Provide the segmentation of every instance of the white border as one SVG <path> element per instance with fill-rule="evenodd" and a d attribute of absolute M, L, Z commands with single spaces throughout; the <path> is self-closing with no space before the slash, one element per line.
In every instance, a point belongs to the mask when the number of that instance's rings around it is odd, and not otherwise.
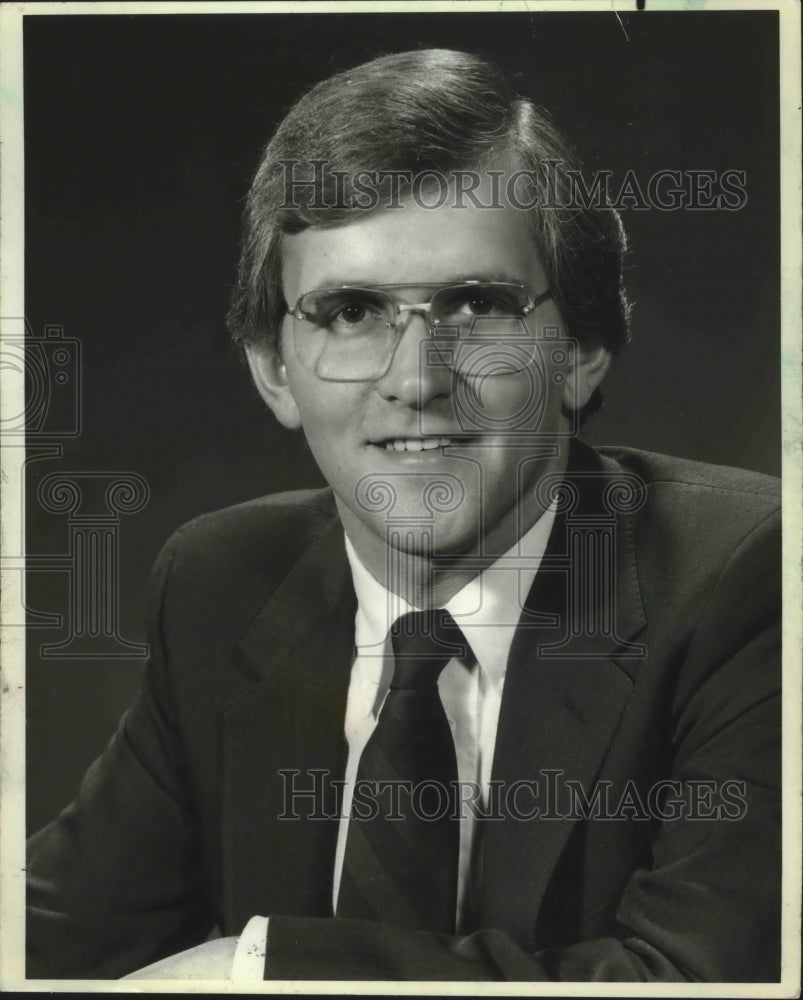
<path fill-rule="evenodd" d="M 2 694 L 0 722 L 0 778 L 3 787 L 0 814 L 0 988 L 60 992 L 134 992 L 303 993 L 415 995 L 423 991 L 451 995 L 472 995 L 790 997 L 799 995 L 801 928 L 801 688 L 800 653 L 803 643 L 800 609 L 803 602 L 800 568 L 803 563 L 803 518 L 801 492 L 803 407 L 801 373 L 801 128 L 800 5 L 792 0 L 646 0 L 649 11 L 717 11 L 778 10 L 780 23 L 782 348 L 784 591 L 784 680 L 783 735 L 784 771 L 783 849 L 784 867 L 782 982 L 775 984 L 710 984 L 468 983 L 262 982 L 253 984 L 167 980 L 127 982 L 116 980 L 25 980 L 23 965 L 24 921 L 24 715 L 25 643 L 21 628 L 2 630 Z M 24 146 L 22 100 L 22 17 L 59 14 L 299 13 L 442 12 L 634 12 L 635 3 L 616 0 L 477 0 L 473 2 L 418 2 L 363 0 L 356 2 L 173 2 L 4 4 L 0 10 L 0 150 L 3 159 L 0 186 L 0 316 L 24 317 Z M 16 532 L 22 449 L 3 447 L 0 455 L 5 511 L 0 539 L 3 551 L 21 551 Z M 21 372 L 2 370 L 0 401 L 3 416 L 21 412 L 24 390 Z M 21 585 L 12 573 L 2 579 L 2 609 L 20 607 Z"/>
<path fill-rule="evenodd" d="M 2 627 L 0 634 L 0 859 L 0 989 L 18 980 L 24 948 L 25 871 L 25 629 Z M 24 171 L 22 25 L 21 9 L 2 6 L 0 16 L 0 317 L 24 317 Z M 0 476 L 3 490 L 0 525 L 0 553 L 23 553 L 25 540 L 19 537 L 23 461 L 25 453 L 22 441 L 12 448 L 0 439 Z M 0 415 L 6 420 L 24 412 L 24 371 L 0 370 Z M 24 607 L 23 574 L 4 572 L 0 581 L 0 621 L 5 622 L 8 610 Z M 0 338 L 6 332 L 0 326 Z"/>

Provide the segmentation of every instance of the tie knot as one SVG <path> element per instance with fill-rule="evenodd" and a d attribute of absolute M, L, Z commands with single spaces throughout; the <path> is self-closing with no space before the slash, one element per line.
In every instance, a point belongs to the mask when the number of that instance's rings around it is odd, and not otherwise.
<path fill-rule="evenodd" d="M 465 656 L 468 652 L 468 645 L 461 631 L 447 611 L 442 608 L 405 614 L 394 623 L 390 632 L 395 661 L 395 668 L 390 688 L 422 688 L 435 685 L 442 669 L 451 658 Z"/>

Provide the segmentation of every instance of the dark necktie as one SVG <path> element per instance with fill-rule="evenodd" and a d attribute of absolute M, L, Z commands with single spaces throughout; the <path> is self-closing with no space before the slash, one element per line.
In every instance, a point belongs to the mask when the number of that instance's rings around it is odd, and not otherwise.
<path fill-rule="evenodd" d="M 454 933 L 459 839 L 456 786 L 457 767 L 453 740 L 437 688 L 437 677 L 451 657 L 466 655 L 465 639 L 447 611 L 436 610 L 406 614 L 393 625 L 391 636 L 395 662 L 393 678 L 375 728 L 362 753 L 357 772 L 337 905 L 337 916 L 361 918 L 411 928 Z"/>

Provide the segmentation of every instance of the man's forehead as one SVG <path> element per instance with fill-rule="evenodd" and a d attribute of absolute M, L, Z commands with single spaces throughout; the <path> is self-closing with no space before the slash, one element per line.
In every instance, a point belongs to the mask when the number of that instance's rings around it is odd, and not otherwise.
<path fill-rule="evenodd" d="M 429 209 L 408 196 L 397 208 L 385 208 L 361 215 L 332 227 L 311 227 L 299 233 L 282 236 L 283 276 L 286 282 L 299 287 L 298 293 L 317 287 L 364 283 L 387 284 L 485 280 L 529 282 L 545 276 L 529 215 L 509 204 L 488 207 L 444 205 Z"/>

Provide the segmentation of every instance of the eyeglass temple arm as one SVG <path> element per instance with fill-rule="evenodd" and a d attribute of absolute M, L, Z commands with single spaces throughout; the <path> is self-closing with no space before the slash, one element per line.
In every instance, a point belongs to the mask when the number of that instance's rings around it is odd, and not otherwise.
<path fill-rule="evenodd" d="M 544 302 L 551 298 L 553 293 L 550 287 L 543 292 L 536 296 L 525 309 L 525 314 L 526 314 L 532 311 Z"/>

